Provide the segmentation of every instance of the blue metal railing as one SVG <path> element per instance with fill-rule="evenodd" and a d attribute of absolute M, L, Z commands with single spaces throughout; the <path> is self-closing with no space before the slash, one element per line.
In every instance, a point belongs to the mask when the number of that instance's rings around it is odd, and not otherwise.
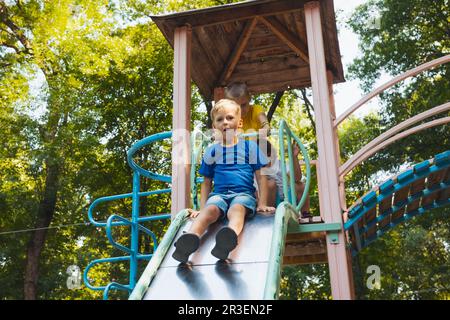
<path fill-rule="evenodd" d="M 133 186 L 132 193 L 123 194 L 104 197 L 97 199 L 91 204 L 88 210 L 88 217 L 92 224 L 97 227 L 105 227 L 108 241 L 115 247 L 128 255 L 94 260 L 85 268 L 83 276 L 84 282 L 87 287 L 93 290 L 103 291 L 103 298 L 107 300 L 111 289 L 128 291 L 130 294 L 136 284 L 138 265 L 138 260 L 150 260 L 156 250 L 158 245 L 156 235 L 151 231 L 143 226 L 141 223 L 150 221 L 161 220 L 165 220 L 170 218 L 171 214 L 163 214 L 141 217 L 139 217 L 139 208 L 140 198 L 159 194 L 170 193 L 171 189 L 169 188 L 145 192 L 140 192 L 140 176 L 168 183 L 172 182 L 170 176 L 157 174 L 144 169 L 136 164 L 133 159 L 134 154 L 143 147 L 151 143 L 165 139 L 171 138 L 172 132 L 163 132 L 148 137 L 138 141 L 130 148 L 127 154 L 127 160 L 133 171 Z M 129 261 L 130 267 L 128 284 L 123 284 L 115 282 L 111 282 L 104 286 L 95 286 L 91 284 L 88 275 L 91 268 L 96 265 L 106 263 L 124 262 L 122 261 Z M 94 210 L 99 204 L 126 198 L 132 198 L 132 207 L 131 220 L 116 214 L 111 215 L 106 222 L 96 221 L 93 215 Z M 118 226 L 129 226 L 131 229 L 131 243 L 129 248 L 113 240 L 112 229 Z M 143 232 L 151 238 L 153 247 L 152 253 L 143 254 L 139 252 L 139 232 Z"/>

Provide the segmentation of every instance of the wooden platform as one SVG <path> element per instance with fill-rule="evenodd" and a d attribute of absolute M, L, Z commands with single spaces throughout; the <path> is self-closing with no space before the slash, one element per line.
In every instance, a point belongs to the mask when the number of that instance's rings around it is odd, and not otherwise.
<path fill-rule="evenodd" d="M 283 265 L 297 265 L 306 264 L 327 263 L 326 233 L 327 232 L 310 232 L 312 233 L 289 234 L 287 235 L 284 255 L 283 260 Z"/>

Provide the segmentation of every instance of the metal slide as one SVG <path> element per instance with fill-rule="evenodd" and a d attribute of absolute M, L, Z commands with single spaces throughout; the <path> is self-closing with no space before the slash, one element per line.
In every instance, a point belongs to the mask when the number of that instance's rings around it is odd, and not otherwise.
<path fill-rule="evenodd" d="M 215 244 L 215 235 L 226 222 L 221 220 L 212 225 L 202 237 L 199 250 L 190 256 L 190 264 L 181 264 L 171 257 L 174 250 L 173 241 L 160 266 L 157 273 L 142 299 L 158 300 L 162 299 L 166 300 L 181 299 L 185 300 L 202 299 L 263 299 L 265 282 L 268 269 L 269 256 L 273 230 L 274 216 L 267 217 L 258 214 L 254 218 L 247 221 L 240 236 L 237 248 L 231 252 L 228 261 L 220 261 L 210 254 Z M 176 235 L 175 240 L 185 231 L 189 229 L 192 222 L 188 220 Z"/>

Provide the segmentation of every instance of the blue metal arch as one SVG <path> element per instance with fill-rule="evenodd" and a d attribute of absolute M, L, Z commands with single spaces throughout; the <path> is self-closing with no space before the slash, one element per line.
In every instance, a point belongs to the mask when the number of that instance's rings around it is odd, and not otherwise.
<path fill-rule="evenodd" d="M 431 160 L 427 160 L 420 163 L 381 184 L 378 188 L 367 193 L 357 201 L 348 211 L 348 219 L 344 225 L 344 230 L 348 231 L 353 228 L 352 239 L 356 247 L 352 252 L 354 256 L 362 249 L 366 247 L 387 232 L 399 224 L 416 216 L 421 215 L 433 209 L 445 206 L 450 204 L 450 195 L 443 199 L 437 199 L 432 202 L 425 205 L 421 205 L 416 209 L 406 213 L 377 230 L 374 235 L 363 239 L 363 235 L 367 234 L 369 230 L 374 228 L 380 222 L 390 215 L 396 213 L 417 200 L 442 191 L 450 189 L 450 179 L 444 177 L 443 181 L 432 186 L 424 187 L 424 189 L 411 195 L 399 202 L 393 203 L 390 207 L 381 213 L 366 225 L 359 227 L 358 222 L 370 211 L 376 208 L 382 201 L 390 198 L 397 192 L 414 183 L 435 173 L 450 167 L 450 150 L 437 155 Z"/>

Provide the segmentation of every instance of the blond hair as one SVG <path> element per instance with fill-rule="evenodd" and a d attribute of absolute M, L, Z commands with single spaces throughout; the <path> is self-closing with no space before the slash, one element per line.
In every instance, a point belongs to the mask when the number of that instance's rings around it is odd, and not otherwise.
<path fill-rule="evenodd" d="M 210 114 L 211 116 L 211 120 L 214 121 L 215 116 L 218 111 L 223 109 L 224 107 L 228 105 L 232 105 L 235 106 L 236 112 L 236 116 L 237 114 L 240 118 L 241 112 L 240 105 L 235 102 L 234 100 L 228 99 L 222 99 L 215 103 L 215 104 L 211 110 Z"/>
<path fill-rule="evenodd" d="M 251 97 L 246 84 L 242 82 L 234 82 L 225 87 L 224 94 L 225 92 L 225 98 L 230 99 L 234 99 L 247 98 Z"/>

